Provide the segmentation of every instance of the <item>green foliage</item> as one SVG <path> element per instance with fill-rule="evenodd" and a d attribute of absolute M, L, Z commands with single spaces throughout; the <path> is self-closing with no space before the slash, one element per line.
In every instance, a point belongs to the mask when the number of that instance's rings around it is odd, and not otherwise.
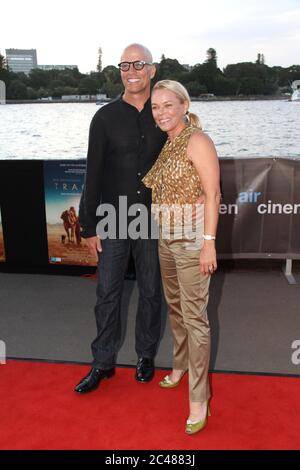
<path fill-rule="evenodd" d="M 104 82 L 106 83 L 121 84 L 121 82 L 120 73 L 118 68 L 112 65 L 111 65 L 104 68 L 102 73 L 104 78 Z"/>
<path fill-rule="evenodd" d="M 185 86 L 188 92 L 191 97 L 198 97 L 202 94 L 206 94 L 207 93 L 207 89 L 205 85 L 203 85 L 196 81 L 192 81 L 192 82 L 185 83 Z"/>
<path fill-rule="evenodd" d="M 38 97 L 38 92 L 32 88 L 31 87 L 27 87 L 27 98 L 30 100 L 34 100 L 38 99 L 39 95 Z"/>
<path fill-rule="evenodd" d="M 209 48 L 207 51 L 207 58 L 206 63 L 212 64 L 216 69 L 217 66 L 217 54 L 215 49 L 213 48 Z"/>
<path fill-rule="evenodd" d="M 253 95 L 266 95 L 275 94 L 278 90 L 279 75 L 275 67 L 271 68 L 260 62 L 256 61 L 256 63 L 248 62 L 228 65 L 224 70 L 224 76 L 228 79 L 233 79 L 238 83 L 237 94 Z"/>
<path fill-rule="evenodd" d="M 114 66 L 108 66 L 103 69 L 103 70 L 102 74 L 103 78 L 102 92 L 106 93 L 107 98 L 114 98 L 118 96 L 123 91 L 123 87 L 122 82 L 120 77 L 120 73 L 118 68 Z"/>
<path fill-rule="evenodd" d="M 181 81 L 182 76 L 186 70 L 184 66 L 179 63 L 176 59 L 162 58 L 161 62 L 158 64 L 156 64 L 157 72 L 156 71 L 155 81 L 166 79 L 176 80 Z"/>
<path fill-rule="evenodd" d="M 218 96 L 251 95 L 270 95 L 275 94 L 282 90 L 290 90 L 291 82 L 300 78 L 300 65 L 293 65 L 287 68 L 277 67 L 268 67 L 264 62 L 264 54 L 258 54 L 256 62 L 246 62 L 227 65 L 222 72 L 217 66 L 217 51 L 210 47 L 207 51 L 207 59 L 203 62 L 190 67 L 183 66 L 177 59 L 166 58 L 163 53 L 160 62 L 156 64 L 157 72 L 153 82 L 164 79 L 178 80 L 185 85 L 191 97 L 198 97 L 203 94 L 212 93 Z M 5 58 L 0 53 L 0 77 L 6 84 L 8 99 L 37 99 L 45 97 L 61 98 L 62 95 L 95 95 L 99 93 L 106 93 L 107 97 L 114 98 L 122 92 L 123 87 L 118 68 L 112 65 L 105 67 L 102 71 L 102 51 L 99 47 L 98 64 L 98 70 L 85 74 L 80 73 L 78 69 L 50 70 L 33 69 L 28 76 L 23 73 L 13 73 L 7 69 Z"/>
<path fill-rule="evenodd" d="M 102 49 L 100 46 L 98 49 L 98 59 L 97 68 L 97 72 L 101 72 L 102 70 Z"/>
<path fill-rule="evenodd" d="M 222 75 L 218 75 L 215 81 L 214 88 L 214 94 L 217 96 L 235 96 L 237 93 L 239 89 L 239 81 L 234 78 L 229 78 L 225 77 Z"/>
<path fill-rule="evenodd" d="M 122 84 L 118 83 L 107 82 L 104 87 L 104 90 L 103 90 L 106 94 L 108 98 L 115 98 L 122 93 L 123 89 L 123 88 Z"/>
<path fill-rule="evenodd" d="M 6 60 L 4 57 L 4 56 L 1 55 L 1 52 L 0 54 L 0 71 L 4 70 L 2 69 L 7 69 Z"/>
<path fill-rule="evenodd" d="M 11 75 L 10 77 L 10 72 L 8 70 L 4 69 L 0 70 L 0 80 L 4 81 L 6 84 L 6 86 L 8 86 L 12 79 Z"/>
<path fill-rule="evenodd" d="M 63 96 L 61 95 L 77 95 L 78 93 L 78 89 L 73 87 L 67 86 L 58 86 L 54 88 L 53 88 L 50 95 L 51 96 L 54 98 L 59 99 Z"/>
<path fill-rule="evenodd" d="M 27 99 L 28 95 L 27 88 L 25 84 L 22 81 L 18 80 L 12 80 L 12 81 L 9 85 L 7 92 L 7 96 L 12 97 L 10 99 L 20 100 Z"/>
<path fill-rule="evenodd" d="M 78 87 L 78 94 L 87 95 L 96 95 L 98 90 L 99 86 L 98 82 L 94 79 L 89 77 L 86 77 L 81 80 Z"/>
<path fill-rule="evenodd" d="M 37 91 L 37 93 L 38 99 L 43 98 L 45 98 L 49 96 L 48 90 L 42 87 L 40 87 Z"/>
<path fill-rule="evenodd" d="M 295 80 L 300 80 L 300 65 L 293 65 L 287 68 L 277 67 L 273 67 L 272 69 L 277 76 L 278 78 L 278 86 L 281 87 L 285 87 L 289 85 Z"/>

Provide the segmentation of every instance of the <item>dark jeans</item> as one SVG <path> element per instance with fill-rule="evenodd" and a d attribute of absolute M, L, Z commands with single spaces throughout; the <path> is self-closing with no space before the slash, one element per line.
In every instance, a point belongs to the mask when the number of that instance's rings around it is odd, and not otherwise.
<path fill-rule="evenodd" d="M 126 270 L 131 249 L 135 263 L 137 284 L 139 289 L 139 297 L 135 333 L 135 347 L 137 355 L 141 357 L 154 358 L 157 351 L 161 328 L 161 283 L 157 244 L 157 240 L 145 239 L 131 240 L 107 239 L 102 241 L 102 252 L 99 257 L 98 268 L 97 302 L 95 308 L 95 313 L 97 325 L 97 336 L 92 343 L 93 367 L 107 369 L 113 367 L 115 363 L 120 341 L 121 330 L 120 317 L 120 304 Z"/>

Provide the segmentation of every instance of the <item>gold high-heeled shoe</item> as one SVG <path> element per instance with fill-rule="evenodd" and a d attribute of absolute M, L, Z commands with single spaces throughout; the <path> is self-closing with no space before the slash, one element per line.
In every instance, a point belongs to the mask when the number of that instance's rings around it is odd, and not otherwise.
<path fill-rule="evenodd" d="M 194 423 L 188 420 L 187 421 L 186 425 L 185 432 L 190 435 L 194 434 L 200 431 L 206 427 L 208 421 L 208 417 L 212 416 L 211 415 L 210 408 L 208 404 L 207 409 L 207 411 L 206 415 L 204 419 Z"/>
<path fill-rule="evenodd" d="M 183 372 L 183 373 L 178 381 L 174 382 L 172 382 L 169 375 L 166 375 L 163 379 L 163 380 L 159 382 L 159 386 L 163 388 L 174 388 L 178 386 L 185 372 Z"/>

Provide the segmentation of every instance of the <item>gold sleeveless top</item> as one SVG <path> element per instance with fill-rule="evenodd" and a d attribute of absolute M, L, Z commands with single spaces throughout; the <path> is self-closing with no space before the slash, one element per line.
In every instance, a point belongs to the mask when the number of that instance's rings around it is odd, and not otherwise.
<path fill-rule="evenodd" d="M 152 189 L 152 204 L 169 206 L 176 205 L 193 205 L 202 193 L 202 187 L 200 179 L 196 170 L 192 162 L 187 155 L 187 148 L 190 137 L 198 128 L 188 126 L 181 131 L 181 133 L 171 142 L 168 138 L 156 162 L 142 180 L 145 186 Z M 180 214 L 173 209 L 174 217 L 173 223 L 182 218 Z M 164 213 L 168 211 L 165 206 Z"/>

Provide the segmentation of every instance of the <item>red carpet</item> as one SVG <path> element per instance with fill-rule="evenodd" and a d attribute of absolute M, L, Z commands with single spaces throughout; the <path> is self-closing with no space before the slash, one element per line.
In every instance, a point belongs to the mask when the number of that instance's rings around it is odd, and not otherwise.
<path fill-rule="evenodd" d="M 78 395 L 73 392 L 73 387 L 88 370 L 87 366 L 40 363 L 22 361 L 8 361 L 6 365 L 0 365 L 0 449 L 135 449 L 164 450 L 229 449 L 300 449 L 300 378 L 258 376 L 230 374 L 212 374 L 211 380 L 213 392 L 211 404 L 212 416 L 206 429 L 192 437 L 184 434 L 184 426 L 188 411 L 187 376 L 178 389 L 161 390 L 157 384 L 166 372 L 157 370 L 154 380 L 148 384 L 138 384 L 134 379 L 134 369 L 119 369 L 113 379 L 103 381 L 97 390 L 87 395 Z"/>

